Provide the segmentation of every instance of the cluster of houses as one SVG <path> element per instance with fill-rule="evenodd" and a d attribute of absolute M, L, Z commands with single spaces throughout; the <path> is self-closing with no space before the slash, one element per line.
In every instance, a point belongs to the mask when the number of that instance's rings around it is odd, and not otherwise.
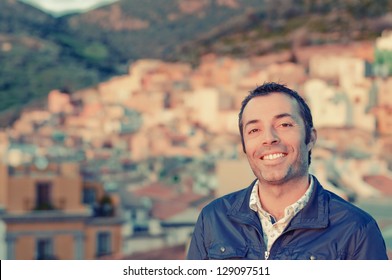
<path fill-rule="evenodd" d="M 373 198 L 392 195 L 391 157 L 392 153 L 392 62 L 386 54 L 392 51 L 392 33 L 385 32 L 375 43 L 357 43 L 345 46 L 319 46 L 266 56 L 246 58 L 221 57 L 211 54 L 202 57 L 199 66 L 145 59 L 132 63 L 128 74 L 70 94 L 56 90 L 49 92 L 46 108 L 26 109 L 14 124 L 0 131 L 0 259 L 68 259 L 135 258 L 135 254 L 148 258 L 148 252 L 164 248 L 183 248 L 177 258 L 183 257 L 193 227 L 201 208 L 214 197 L 247 186 L 253 178 L 241 148 L 237 120 L 241 102 L 248 92 L 265 81 L 281 82 L 298 91 L 308 102 L 311 108 L 319 140 L 313 152 L 311 170 L 326 186 L 346 199 Z"/>

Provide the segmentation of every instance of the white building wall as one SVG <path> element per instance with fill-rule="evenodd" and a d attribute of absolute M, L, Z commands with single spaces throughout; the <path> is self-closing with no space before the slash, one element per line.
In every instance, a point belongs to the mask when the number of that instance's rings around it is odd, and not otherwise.
<path fill-rule="evenodd" d="M 190 105 L 194 113 L 193 118 L 213 131 L 216 131 L 219 127 L 218 115 L 219 105 L 219 93 L 216 89 L 210 88 L 201 89 L 193 92 Z"/>
<path fill-rule="evenodd" d="M 392 31 L 390 30 L 386 30 L 382 32 L 382 36 L 376 39 L 376 49 L 385 50 L 391 50 L 392 52 Z"/>
<path fill-rule="evenodd" d="M 340 62 L 342 58 L 341 56 L 329 55 L 323 55 L 319 54 L 321 55 L 315 55 L 310 58 L 309 63 L 309 73 L 310 77 L 328 79 L 337 79 L 339 78 L 339 74 Z"/>
<path fill-rule="evenodd" d="M 363 83 L 363 82 L 365 78 L 365 61 L 359 58 L 349 57 L 340 57 L 339 64 L 339 82 L 340 86 L 344 88 L 348 88 L 358 84 Z"/>
<path fill-rule="evenodd" d="M 349 99 L 349 106 L 351 107 L 350 111 L 352 112 L 350 118 L 352 118 L 352 126 L 363 129 L 369 131 L 375 131 L 376 127 L 376 121 L 375 116 L 371 114 L 366 112 L 367 107 L 369 102 L 369 89 L 360 87 L 351 87 L 346 93 Z"/>
<path fill-rule="evenodd" d="M 229 133 L 235 134 L 239 134 L 238 121 L 238 115 L 239 111 L 235 110 L 236 111 L 232 110 L 230 111 L 220 112 L 219 117 L 219 122 L 221 123 L 221 127 L 222 131 Z"/>
<path fill-rule="evenodd" d="M 304 91 L 305 97 L 310 107 L 312 112 L 314 125 L 316 128 L 321 127 L 329 127 L 327 126 L 340 127 L 347 125 L 347 105 L 344 100 L 336 101 L 335 97 L 337 90 L 327 85 L 325 81 L 318 79 L 309 79 L 304 85 Z"/>

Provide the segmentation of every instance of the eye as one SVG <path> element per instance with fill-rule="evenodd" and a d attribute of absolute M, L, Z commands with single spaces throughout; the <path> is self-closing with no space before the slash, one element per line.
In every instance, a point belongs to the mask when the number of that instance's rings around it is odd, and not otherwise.
<path fill-rule="evenodd" d="M 255 128 L 250 130 L 249 129 L 248 134 L 252 134 L 258 132 L 259 130 L 260 129 Z"/>
<path fill-rule="evenodd" d="M 282 123 L 278 126 L 286 128 L 288 127 L 292 127 L 295 126 L 291 123 Z"/>

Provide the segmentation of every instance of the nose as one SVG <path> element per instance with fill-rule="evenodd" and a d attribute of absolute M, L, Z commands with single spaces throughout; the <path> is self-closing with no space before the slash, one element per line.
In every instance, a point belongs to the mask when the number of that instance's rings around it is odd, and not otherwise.
<path fill-rule="evenodd" d="M 276 132 L 274 128 L 269 128 L 271 129 L 266 129 L 264 130 L 263 141 L 263 145 L 271 145 L 276 144 L 280 142 L 280 140 L 277 133 Z"/>

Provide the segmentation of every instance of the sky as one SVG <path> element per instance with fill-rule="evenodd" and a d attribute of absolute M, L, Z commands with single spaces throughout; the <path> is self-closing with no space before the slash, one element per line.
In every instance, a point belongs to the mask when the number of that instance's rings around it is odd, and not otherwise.
<path fill-rule="evenodd" d="M 46 12 L 55 16 L 58 16 L 73 12 L 85 12 L 91 9 L 110 3 L 118 1 L 119 0 L 19 0 L 19 1 L 27 3 Z"/>

